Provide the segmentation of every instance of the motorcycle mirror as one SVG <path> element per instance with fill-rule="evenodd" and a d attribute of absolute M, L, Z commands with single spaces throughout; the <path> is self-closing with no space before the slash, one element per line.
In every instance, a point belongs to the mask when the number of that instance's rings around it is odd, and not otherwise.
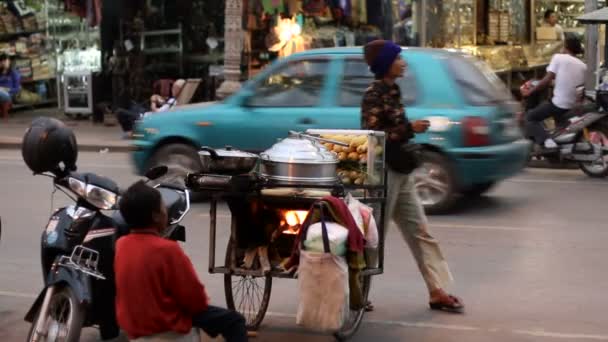
<path fill-rule="evenodd" d="M 168 166 L 157 166 L 150 169 L 145 173 L 145 177 L 151 180 L 157 179 L 167 174 L 168 170 Z"/>

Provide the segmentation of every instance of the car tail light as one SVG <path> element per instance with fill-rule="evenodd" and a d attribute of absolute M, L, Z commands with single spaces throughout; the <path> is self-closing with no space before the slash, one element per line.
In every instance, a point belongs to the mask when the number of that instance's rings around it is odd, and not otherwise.
<path fill-rule="evenodd" d="M 462 123 L 464 139 L 464 146 L 485 146 L 490 144 L 490 128 L 488 122 L 484 118 L 478 117 L 467 117 L 463 119 Z"/>

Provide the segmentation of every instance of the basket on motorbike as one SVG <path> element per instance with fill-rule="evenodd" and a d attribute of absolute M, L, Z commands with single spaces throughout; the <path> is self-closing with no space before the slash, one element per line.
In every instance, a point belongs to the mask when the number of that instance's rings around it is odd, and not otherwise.
<path fill-rule="evenodd" d="M 599 107 L 603 110 L 608 110 L 608 91 L 606 90 L 598 90 L 596 93 L 596 101 Z"/>

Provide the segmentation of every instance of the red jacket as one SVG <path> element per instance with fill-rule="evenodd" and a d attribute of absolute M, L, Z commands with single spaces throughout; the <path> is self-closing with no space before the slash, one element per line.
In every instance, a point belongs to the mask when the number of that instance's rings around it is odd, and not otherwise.
<path fill-rule="evenodd" d="M 160 237 L 149 230 L 141 230 L 123 237 L 117 241 L 115 260 L 116 290 L 116 307 L 118 324 L 128 335 L 130 339 L 172 331 L 179 333 L 188 333 L 192 327 L 192 316 L 205 310 L 208 305 L 208 298 L 204 287 L 199 280 L 191 262 L 177 243 Z"/>

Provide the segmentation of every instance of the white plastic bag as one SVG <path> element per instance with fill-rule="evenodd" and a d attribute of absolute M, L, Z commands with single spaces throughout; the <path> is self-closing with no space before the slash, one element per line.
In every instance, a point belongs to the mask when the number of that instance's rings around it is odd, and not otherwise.
<path fill-rule="evenodd" d="M 346 255 L 347 246 L 346 246 L 348 235 L 348 231 L 345 227 L 333 222 L 326 222 L 331 254 L 342 256 Z M 323 252 L 324 250 L 322 236 L 322 224 L 318 222 L 309 226 L 306 233 L 304 244 L 306 251 L 315 252 Z"/>

